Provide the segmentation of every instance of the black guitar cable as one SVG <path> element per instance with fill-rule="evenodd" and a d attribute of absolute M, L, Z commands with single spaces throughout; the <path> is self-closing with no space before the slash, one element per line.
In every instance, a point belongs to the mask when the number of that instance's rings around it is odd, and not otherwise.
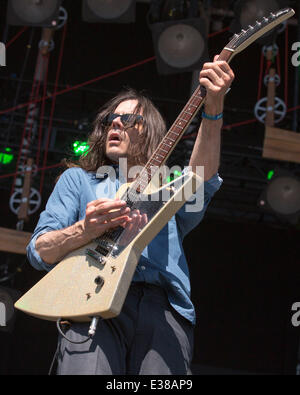
<path fill-rule="evenodd" d="M 63 332 L 61 328 L 61 324 L 62 318 L 60 318 L 56 321 L 56 325 L 58 330 L 62 337 L 63 337 L 68 341 L 75 344 L 82 344 L 88 341 L 93 337 L 95 333 L 97 328 L 98 322 L 101 317 L 93 317 L 90 325 L 87 338 L 81 341 L 76 342 L 69 339 Z M 60 342 L 59 344 L 59 341 L 49 370 L 48 375 L 51 375 L 53 367 L 58 355 Z"/>
<path fill-rule="evenodd" d="M 93 317 L 92 320 L 90 327 L 89 326 L 88 336 L 87 338 L 81 341 L 77 342 L 71 340 L 67 338 L 65 334 L 63 332 L 60 325 L 62 320 L 61 318 L 58 319 L 56 323 L 59 333 L 68 341 L 75 344 L 81 344 L 86 342 L 90 340 L 94 335 L 96 331 L 97 325 L 100 318 L 101 317 Z"/>

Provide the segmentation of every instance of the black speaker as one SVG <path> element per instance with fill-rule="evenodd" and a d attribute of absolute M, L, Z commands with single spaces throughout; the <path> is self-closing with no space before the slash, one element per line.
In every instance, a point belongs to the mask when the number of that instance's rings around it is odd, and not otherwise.
<path fill-rule="evenodd" d="M 59 9 L 61 4 L 61 0 L 35 0 L 37 1 L 29 0 L 9 0 L 7 3 L 7 21 L 8 25 L 26 26 L 47 27 L 53 27 L 52 22 L 56 20 L 59 14 Z"/>
<path fill-rule="evenodd" d="M 91 23 L 131 23 L 135 22 L 136 4 L 136 0 L 83 0 L 82 5 L 82 17 L 83 21 Z"/>
<path fill-rule="evenodd" d="M 156 65 L 159 74 L 172 74 L 192 71 L 201 69 L 204 62 L 208 60 L 207 41 L 207 30 L 205 18 L 193 18 L 180 20 L 154 23 L 150 25 L 156 58 Z"/>

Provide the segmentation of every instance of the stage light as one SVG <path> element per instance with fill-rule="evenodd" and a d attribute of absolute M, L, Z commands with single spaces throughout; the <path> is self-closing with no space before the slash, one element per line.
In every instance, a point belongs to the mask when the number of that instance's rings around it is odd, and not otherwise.
<path fill-rule="evenodd" d="M 268 172 L 267 179 L 270 180 L 272 179 L 275 173 L 274 170 L 272 170 Z"/>
<path fill-rule="evenodd" d="M 85 142 L 75 141 L 73 144 L 73 150 L 75 155 L 77 156 L 81 155 L 86 152 L 89 148 L 89 145 Z"/>
<path fill-rule="evenodd" d="M 91 23 L 128 23 L 135 22 L 135 18 L 136 0 L 83 0 L 82 5 L 82 17 L 83 21 Z"/>
<path fill-rule="evenodd" d="M 4 152 L 0 152 L 0 163 L 5 165 L 9 164 L 13 161 L 14 157 L 14 155 L 10 152 L 12 151 L 10 147 L 9 149 L 8 147 L 4 149 Z"/>
<path fill-rule="evenodd" d="M 195 0 L 189 2 L 178 0 L 166 0 L 165 2 L 158 0 L 151 3 L 150 10 L 147 18 L 149 27 L 151 31 L 154 50 L 156 57 L 156 66 L 159 74 L 173 74 L 193 71 L 201 69 L 203 64 L 208 58 L 208 54 L 206 42 L 207 40 L 207 22 L 202 9 L 200 12 L 199 2 Z"/>
<path fill-rule="evenodd" d="M 300 213 L 300 179 L 291 174 L 280 172 L 274 173 L 268 185 L 261 195 L 258 203 L 261 208 L 267 211 L 272 212 L 282 219 L 284 219 L 292 223 L 297 223 Z"/>
<path fill-rule="evenodd" d="M 208 58 L 206 42 L 206 23 L 205 18 L 197 18 L 178 20 L 173 21 L 161 22 L 150 24 L 156 58 L 156 63 L 157 69 L 160 74 L 171 74 L 197 70 L 201 69 L 203 64 Z"/>
<path fill-rule="evenodd" d="M 238 0 L 235 6 L 234 13 L 235 17 L 231 24 L 230 29 L 232 33 L 239 33 L 243 29 L 247 29 L 251 25 L 255 24 L 257 20 L 261 19 L 265 16 L 267 17 L 271 12 L 275 12 L 289 5 L 287 0 Z M 272 45 L 276 38 L 276 36 L 280 27 L 278 27 L 267 33 L 257 40 L 260 44 L 265 45 Z"/>
<path fill-rule="evenodd" d="M 0 331 L 5 332 L 12 332 L 14 325 L 16 316 L 15 315 L 14 303 L 20 298 L 22 292 L 9 288 L 0 286 Z"/>
<path fill-rule="evenodd" d="M 9 0 L 7 3 L 7 21 L 8 25 L 32 26 L 43 27 L 52 27 L 52 23 L 56 23 L 56 21 L 59 15 L 59 9 L 61 4 L 61 0 Z"/>
<path fill-rule="evenodd" d="M 183 173 L 177 170 L 176 170 L 166 178 L 166 182 L 169 183 L 175 179 L 181 176 L 182 174 Z"/>

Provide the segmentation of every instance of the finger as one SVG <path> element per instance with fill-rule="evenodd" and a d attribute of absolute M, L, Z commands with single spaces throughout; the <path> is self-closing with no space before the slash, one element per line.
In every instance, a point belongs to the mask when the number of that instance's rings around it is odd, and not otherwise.
<path fill-rule="evenodd" d="M 214 86 L 223 87 L 225 84 L 225 82 L 223 78 L 220 78 L 218 74 L 212 69 L 207 69 L 209 70 L 205 70 L 201 71 L 200 75 L 200 79 L 205 78 L 209 80 Z"/>
<path fill-rule="evenodd" d="M 106 223 L 102 224 L 98 227 L 98 231 L 103 233 L 104 232 L 110 229 L 115 228 L 119 226 L 124 223 L 127 223 L 128 219 L 129 220 L 131 219 L 128 217 L 121 217 L 113 221 L 110 221 Z"/>
<path fill-rule="evenodd" d="M 90 205 L 90 206 L 86 208 L 86 218 L 88 219 L 94 216 L 96 211 L 96 210 L 95 206 Z"/>
<path fill-rule="evenodd" d="M 130 208 L 126 207 L 124 207 L 124 208 L 104 214 L 99 217 L 103 222 L 108 221 L 110 221 L 121 216 L 130 212 Z"/>
<path fill-rule="evenodd" d="M 136 214 L 136 213 L 131 216 L 131 220 L 128 224 L 125 229 L 126 235 L 126 241 L 128 242 L 132 240 L 138 232 L 140 219 L 139 221 L 139 215 Z"/>
<path fill-rule="evenodd" d="M 229 69 L 229 71 L 223 62 L 217 62 L 210 65 L 212 65 L 213 66 L 206 68 L 204 68 L 200 73 L 200 75 L 210 70 L 213 70 L 215 74 L 217 74 L 219 78 L 223 80 L 227 80 L 229 73 L 230 67 Z M 228 65 L 227 66 L 229 67 Z"/>
<path fill-rule="evenodd" d="M 147 214 L 143 214 L 142 216 L 141 225 L 143 227 L 148 223 L 148 219 Z"/>
<path fill-rule="evenodd" d="M 227 82 L 232 82 L 235 76 L 233 71 L 227 62 L 223 61 L 217 62 L 216 63 L 217 69 L 223 72 L 223 79 Z"/>
<path fill-rule="evenodd" d="M 131 238 L 132 230 L 132 219 L 131 217 L 131 222 L 128 221 L 128 222 L 124 224 L 124 232 L 123 230 L 122 235 L 119 241 L 121 245 L 125 245 L 129 244 Z"/>
<path fill-rule="evenodd" d="M 127 221 L 129 217 L 128 214 L 120 215 L 119 213 L 117 216 L 112 218 L 108 218 L 106 215 L 93 217 L 88 221 L 92 224 L 104 224 L 116 221 L 116 220 L 120 220 Z"/>
<path fill-rule="evenodd" d="M 136 231 L 137 233 L 143 230 L 144 226 L 146 225 L 148 221 L 147 214 L 143 214 L 139 216 L 138 215 L 137 226 Z"/>
<path fill-rule="evenodd" d="M 227 62 L 223 61 L 216 61 L 213 63 L 205 63 L 203 67 L 203 70 L 212 69 L 222 78 L 229 76 L 231 77 L 235 75 L 234 74 L 231 68 Z"/>
<path fill-rule="evenodd" d="M 215 85 L 207 78 L 200 78 L 199 83 L 200 81 L 200 85 L 204 86 L 207 90 L 211 90 L 214 91 L 215 89 Z"/>
<path fill-rule="evenodd" d="M 97 216 L 105 214 L 109 211 L 109 207 L 115 207 L 113 204 L 113 201 L 107 202 L 106 200 L 102 202 L 102 206 L 100 208 L 96 208 L 99 207 L 91 204 L 87 206 L 86 211 L 86 216 L 87 218 L 91 218 Z M 111 212 L 113 212 L 117 211 L 120 215 L 121 210 L 125 210 L 126 208 L 123 204 L 123 208 L 121 204 L 121 209 L 117 209 Z M 123 214 L 126 211 L 122 211 Z M 126 213 L 128 211 L 127 209 Z M 108 206 L 108 209 L 105 208 L 107 208 Z"/>
<path fill-rule="evenodd" d="M 94 206 L 98 206 L 96 205 L 103 203 L 107 201 L 112 201 L 112 199 L 104 198 L 100 198 L 89 202 L 86 207 Z"/>
<path fill-rule="evenodd" d="M 231 68 L 227 62 L 225 61 L 216 61 L 215 64 L 217 66 L 223 70 L 226 74 L 230 74 L 233 73 L 233 72 Z"/>
<path fill-rule="evenodd" d="M 108 212 L 109 211 L 113 210 L 117 210 L 121 208 L 126 206 L 127 203 L 125 201 L 119 200 L 109 200 L 111 201 L 107 201 L 99 203 L 95 208 L 97 214 L 103 214 Z"/>

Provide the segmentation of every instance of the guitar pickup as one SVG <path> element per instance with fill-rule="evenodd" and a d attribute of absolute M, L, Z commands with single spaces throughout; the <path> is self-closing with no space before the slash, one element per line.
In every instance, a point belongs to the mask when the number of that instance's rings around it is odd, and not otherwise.
<path fill-rule="evenodd" d="M 95 250 L 96 253 L 99 253 L 104 256 L 107 256 L 109 252 L 109 246 L 105 246 L 100 244 L 98 244 Z"/>
<path fill-rule="evenodd" d="M 105 260 L 101 254 L 94 250 L 89 248 L 88 247 L 85 251 L 87 255 L 94 259 L 97 263 L 102 265 L 103 266 L 106 264 Z"/>

